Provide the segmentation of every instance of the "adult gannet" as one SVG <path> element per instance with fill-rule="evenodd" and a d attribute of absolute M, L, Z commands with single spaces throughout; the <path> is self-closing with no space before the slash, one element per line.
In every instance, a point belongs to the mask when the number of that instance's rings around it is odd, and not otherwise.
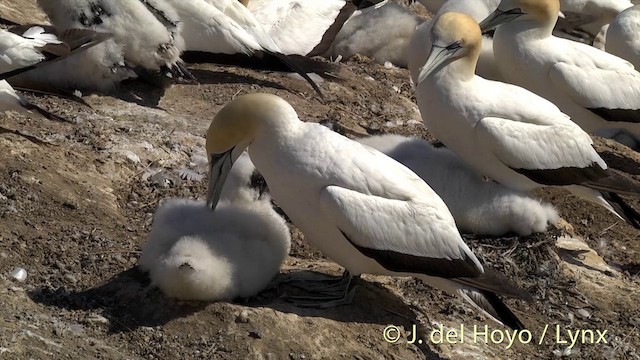
<path fill-rule="evenodd" d="M 132 67 L 142 74 L 151 74 L 177 81 L 184 80 L 195 80 L 189 71 L 185 68 L 180 56 L 184 48 L 184 41 L 180 34 L 180 23 L 176 14 L 171 7 L 159 0 L 135 0 L 125 1 L 103 0 L 38 0 L 39 5 L 49 17 L 52 23 L 59 29 L 80 28 L 85 28 L 112 33 L 115 43 L 121 47 L 122 54 L 127 65 Z"/>
<path fill-rule="evenodd" d="M 609 27 L 606 39 L 606 51 L 612 54 L 620 57 L 632 63 L 637 70 L 640 71 L 640 4 L 627 9 L 619 14 Z"/>
<path fill-rule="evenodd" d="M 19 95 L 5 79 L 9 77 L 64 58 L 76 52 L 86 50 L 108 39 L 111 35 L 98 33 L 90 30 L 72 29 L 59 33 L 50 27 L 36 26 L 19 26 L 11 29 L 11 31 L 0 30 L 0 111 L 17 111 L 29 113 L 33 111 L 51 120 L 65 121 L 64 119 L 30 103 Z"/>
<path fill-rule="evenodd" d="M 20 25 L 7 30 L 0 29 L 0 79 L 5 79 L 23 72 L 29 71 L 39 66 L 60 60 L 77 52 L 86 50 L 110 38 L 110 34 L 97 32 L 85 29 L 71 29 L 60 32 L 51 26 L 37 25 Z"/>
<path fill-rule="evenodd" d="M 291 54 L 309 56 L 321 55 L 326 53 L 345 23 L 365 12 L 377 9 L 386 4 L 388 0 L 325 0 L 321 1 L 309 0 L 240 0 L 251 12 L 278 46 L 283 54 L 290 55 Z"/>
<path fill-rule="evenodd" d="M 611 23 L 619 13 L 634 5 L 628 0 L 560 0 L 560 10 L 567 16 L 575 17 L 577 21 L 582 22 L 576 27 L 594 36 L 604 29 L 605 33 L 607 25 Z"/>
<path fill-rule="evenodd" d="M 237 0 L 163 0 L 172 6 L 178 14 L 182 23 L 182 33 L 185 43 L 185 50 L 217 54 L 243 54 L 251 56 L 257 53 L 265 53 L 276 58 L 301 75 L 322 98 L 322 93 L 317 84 L 308 76 L 306 72 L 301 70 L 294 60 L 284 55 L 282 51 L 250 11 Z"/>
<path fill-rule="evenodd" d="M 410 71 L 413 84 L 416 84 L 420 70 L 429 56 L 428 51 L 431 45 L 430 33 L 433 23 L 433 19 L 418 26 L 409 44 L 408 61 L 408 67 Z M 439 10 L 434 19 L 440 14 L 447 12 L 457 12 L 467 14 L 479 22 L 485 18 L 490 14 L 498 7 L 500 0 L 448 0 L 438 7 Z M 493 40 L 491 36 L 485 36 L 482 43 L 482 48 L 477 67 L 478 74 L 483 77 L 494 80 L 501 80 L 503 79 L 494 57 L 493 48 Z"/>
<path fill-rule="evenodd" d="M 453 151 L 444 147 L 438 149 L 420 138 L 409 138 L 397 135 L 382 135 L 359 139 L 360 143 L 379 150 L 407 167 L 423 179 L 443 200 L 451 212 L 458 228 L 461 232 L 497 236 L 512 232 L 525 236 L 537 232 L 544 232 L 550 224 L 556 223 L 559 219 L 558 213 L 551 205 L 542 203 L 521 192 L 491 181 L 487 181 L 477 172 L 464 163 Z"/>
<path fill-rule="evenodd" d="M 471 166 L 481 173 L 507 186 L 524 191 L 543 186 L 563 186 L 576 195 L 603 206 L 635 227 L 640 229 L 640 214 L 627 205 L 617 194 L 640 195 L 640 187 L 608 168 L 593 147 L 591 138 L 552 103 L 518 86 L 483 79 L 474 72 L 481 48 L 482 37 L 478 24 L 469 16 L 458 13 L 445 13 L 437 18 L 431 32 L 433 45 L 428 59 L 419 76 L 416 96 L 424 122 L 432 133 Z M 514 11 L 504 14 L 518 14 Z"/>
<path fill-rule="evenodd" d="M 640 73 L 627 61 L 587 45 L 556 37 L 551 34 L 556 19 L 559 5 L 558 0 L 503 0 L 498 9 L 481 23 L 482 30 L 486 30 L 499 25 L 494 35 L 494 53 L 501 72 L 507 81 L 526 88 L 550 100 L 569 116 L 587 132 L 611 136 L 612 130 L 618 140 L 635 149 L 640 149 Z M 622 137 L 636 141 L 623 142 Z"/>
<path fill-rule="evenodd" d="M 220 190 L 235 159 L 248 147 L 251 159 L 266 181 L 273 198 L 310 242 L 337 263 L 345 267 L 346 289 L 326 294 L 334 300 L 313 304 L 326 307 L 348 303 L 352 300 L 357 277 L 363 273 L 397 276 L 415 276 L 435 287 L 461 296 L 493 319 L 514 328 L 522 328 L 522 324 L 495 293 L 523 298 L 529 297 L 505 279 L 485 268 L 463 241 L 445 204 L 425 182 L 407 168 L 381 153 L 335 133 L 321 125 L 301 121 L 292 106 L 280 97 L 267 94 L 250 94 L 238 97 L 220 110 L 214 118 L 208 131 L 206 143 L 210 164 L 208 203 L 214 209 L 220 197 Z"/>
<path fill-rule="evenodd" d="M 266 287 L 272 278 L 278 274 L 280 267 L 290 250 L 290 232 L 285 222 L 272 208 L 268 200 L 247 201 L 243 198 L 232 201 L 224 199 L 213 213 L 205 202 L 185 199 L 171 199 L 164 202 L 156 212 L 148 240 L 143 247 L 139 263 L 142 270 L 149 271 L 153 285 L 157 286 L 168 296 L 184 300 L 231 300 L 238 297 L 246 298 L 255 295 Z"/>

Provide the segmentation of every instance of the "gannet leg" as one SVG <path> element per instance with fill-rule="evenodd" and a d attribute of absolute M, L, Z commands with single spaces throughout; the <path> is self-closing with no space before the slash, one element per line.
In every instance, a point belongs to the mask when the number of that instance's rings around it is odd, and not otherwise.
<path fill-rule="evenodd" d="M 297 306 L 301 307 L 330 308 L 350 304 L 353 300 L 360 275 L 354 276 L 345 271 L 342 278 L 340 279 L 340 283 L 336 283 L 319 291 L 314 291 L 314 289 L 305 288 L 305 289 L 315 293 L 317 295 L 299 296 L 286 296 L 286 300 Z"/>

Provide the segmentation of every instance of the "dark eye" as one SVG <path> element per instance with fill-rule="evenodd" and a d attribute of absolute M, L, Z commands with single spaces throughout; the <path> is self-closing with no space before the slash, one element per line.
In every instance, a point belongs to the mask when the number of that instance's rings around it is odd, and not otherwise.
<path fill-rule="evenodd" d="M 447 50 L 453 50 L 457 49 L 461 47 L 461 41 L 457 41 L 451 44 L 446 47 Z"/>

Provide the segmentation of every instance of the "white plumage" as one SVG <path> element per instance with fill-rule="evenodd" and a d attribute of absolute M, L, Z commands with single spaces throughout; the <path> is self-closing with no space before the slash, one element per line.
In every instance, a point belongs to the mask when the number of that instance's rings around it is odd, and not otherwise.
<path fill-rule="evenodd" d="M 350 2 L 343 0 L 325 0 L 321 1 L 307 0 L 248 0 L 247 7 L 279 47 L 283 54 L 289 54 L 306 55 L 312 52 L 323 40 L 324 35 L 337 20 L 342 24 L 356 8 Z M 344 19 L 336 19 L 343 11 L 350 11 Z M 335 29 L 333 36 L 338 33 Z M 353 9 L 346 9 L 352 5 Z"/>
<path fill-rule="evenodd" d="M 542 232 L 559 220 L 559 215 L 552 205 L 543 203 L 528 196 L 524 193 L 485 179 L 467 165 L 452 151 L 446 148 L 435 148 L 426 141 L 416 138 L 408 138 L 397 135 L 382 135 L 357 140 L 382 152 L 406 166 L 419 176 L 442 198 L 454 217 L 456 224 L 461 232 L 497 236 L 512 232 L 522 235 L 529 235 L 536 232 Z"/>
<path fill-rule="evenodd" d="M 103 0 L 94 1 L 84 0 L 38 0 L 38 4 L 47 14 L 54 25 L 59 29 L 86 28 L 113 34 L 113 43 L 107 43 L 105 47 L 88 54 L 79 65 L 86 63 L 78 72 L 67 73 L 71 77 L 86 77 L 97 82 L 105 78 L 111 80 L 110 86 L 117 82 L 124 71 L 119 71 L 121 66 L 139 67 L 150 72 L 173 78 L 187 78 L 191 76 L 183 66 L 180 55 L 184 48 L 184 42 L 179 33 L 180 24 L 176 12 L 160 0 L 137 0 L 125 1 Z M 98 74 L 91 75 L 91 70 L 97 70 L 105 64 L 109 64 Z M 82 78 L 74 81 L 81 84 L 88 82 Z M 95 87 L 103 87 L 97 83 Z"/>
<path fill-rule="evenodd" d="M 271 194 L 276 202 L 303 233 L 306 239 L 337 263 L 345 267 L 349 274 L 357 276 L 364 273 L 403 276 L 416 276 L 433 286 L 461 296 L 493 317 L 514 327 L 522 325 L 510 311 L 495 307 L 495 301 L 499 301 L 493 291 L 513 295 L 519 293 L 490 284 L 479 261 L 463 241 L 445 204 L 425 182 L 407 168 L 381 153 L 344 137 L 320 125 L 300 121 L 294 109 L 280 97 L 264 94 L 252 94 L 238 97 L 218 112 L 211 125 L 207 137 L 207 152 L 211 160 L 208 201 L 214 208 L 217 203 L 220 187 L 224 183 L 229 166 L 247 146 L 252 160 L 267 182 Z M 347 300 L 349 291 L 335 300 Z"/>
<path fill-rule="evenodd" d="M 438 17 L 432 31 L 433 45 L 428 59 L 420 74 L 416 95 L 424 122 L 432 133 L 471 166 L 481 173 L 507 186 L 524 191 L 547 185 L 565 186 L 576 195 L 603 206 L 636 227 L 640 226 L 640 215 L 623 202 L 615 193 L 639 194 L 640 188 L 611 172 L 592 146 L 592 139 L 552 103 L 518 86 L 486 80 L 474 74 L 482 39 L 478 25 L 471 17 L 457 13 L 445 13 Z"/>
<path fill-rule="evenodd" d="M 152 229 L 147 242 L 144 246 L 139 264 L 143 270 L 149 271 L 152 283 L 157 286 L 168 296 L 185 300 L 231 300 L 238 297 L 248 297 L 253 296 L 262 291 L 279 271 L 281 264 L 289 253 L 290 245 L 290 237 L 289 230 L 283 219 L 272 209 L 270 203 L 262 201 L 246 202 L 242 201 L 234 203 L 225 201 L 213 212 L 206 206 L 205 202 L 182 199 L 171 199 L 164 202 L 156 212 Z"/>
<path fill-rule="evenodd" d="M 434 20 L 437 16 L 446 12 L 457 12 L 467 14 L 479 22 L 485 18 L 497 8 L 501 0 L 449 0 L 443 2 L 433 19 L 425 22 L 416 28 L 415 33 L 411 39 L 408 52 L 408 67 L 411 73 L 411 77 L 413 84 L 417 84 L 417 78 L 421 68 L 428 58 L 428 52 L 431 47 L 430 31 Z M 477 73 L 481 76 L 488 79 L 501 81 L 503 79 L 494 57 L 493 46 L 493 38 L 485 36 L 482 43 L 482 49 L 477 67 Z M 428 3 L 432 5 L 437 4 L 437 2 L 429 1 Z"/>
<path fill-rule="evenodd" d="M 4 79 L 26 71 L 37 71 L 36 67 L 44 66 L 45 71 L 51 71 L 52 63 L 70 56 L 75 52 L 84 51 L 108 39 L 109 34 L 100 34 L 87 30 L 69 30 L 60 34 L 50 27 L 45 28 L 41 26 L 20 26 L 10 29 L 12 31 L 0 30 L 0 111 L 18 111 L 26 113 L 33 111 L 49 119 L 56 120 L 65 120 L 31 103 L 18 95 L 10 84 Z"/>
<path fill-rule="evenodd" d="M 606 51 L 610 53 L 626 60 L 632 63 L 637 71 L 640 71 L 640 4 L 627 9 L 619 14 L 609 27 L 606 39 Z"/>
<path fill-rule="evenodd" d="M 537 2 L 527 2 L 515 0 L 504 0 L 498 9 L 505 11 L 519 9 L 525 14 L 506 19 L 497 12 L 482 24 L 485 28 L 501 24 L 496 30 L 494 38 L 494 47 L 495 59 L 504 78 L 510 82 L 526 88 L 554 102 L 563 112 L 567 114 L 588 133 L 602 134 L 609 129 L 619 129 L 624 135 L 631 134 L 635 139 L 635 143 L 626 143 L 631 147 L 640 147 L 640 73 L 627 61 L 587 45 L 552 36 L 553 26 L 557 18 L 558 0 L 549 0 Z"/>
<path fill-rule="evenodd" d="M 587 20 L 581 20 L 589 22 L 578 27 L 594 36 L 604 30 L 602 29 L 612 22 L 619 13 L 633 5 L 629 0 L 560 0 L 560 10 L 566 14 L 575 14 Z"/>
<path fill-rule="evenodd" d="M 336 37 L 325 57 L 336 58 L 340 56 L 346 59 L 356 54 L 364 55 L 381 64 L 390 62 L 397 66 L 406 67 L 410 40 L 422 20 L 405 8 L 395 3 L 390 3 L 376 11 L 369 11 L 350 19 L 343 27 Z"/>

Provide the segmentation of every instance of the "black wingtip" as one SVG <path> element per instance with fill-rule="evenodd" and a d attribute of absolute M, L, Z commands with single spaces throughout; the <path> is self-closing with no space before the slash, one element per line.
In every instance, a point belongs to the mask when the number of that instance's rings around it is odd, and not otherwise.
<path fill-rule="evenodd" d="M 279 53 L 274 52 L 270 52 L 265 50 L 264 52 L 277 58 L 290 68 L 293 71 L 297 73 L 305 79 L 312 87 L 321 99 L 325 99 L 324 95 L 319 87 L 300 66 L 297 65 L 293 59 L 286 55 Z"/>
<path fill-rule="evenodd" d="M 61 122 L 70 122 L 69 120 L 65 118 L 52 113 L 40 107 L 25 100 L 24 99 L 21 103 L 21 104 L 26 110 L 30 111 L 34 111 L 49 120 Z"/>
<path fill-rule="evenodd" d="M 617 214 L 623 218 L 627 223 L 637 229 L 640 229 L 640 213 L 634 209 L 623 200 L 618 194 L 611 192 L 601 192 L 603 198 L 613 207 Z"/>
<path fill-rule="evenodd" d="M 497 319 L 506 326 L 512 329 L 517 330 L 525 330 L 525 325 L 509 308 L 496 294 L 489 292 L 485 291 L 481 291 L 481 293 L 486 299 L 493 309 Z"/>

